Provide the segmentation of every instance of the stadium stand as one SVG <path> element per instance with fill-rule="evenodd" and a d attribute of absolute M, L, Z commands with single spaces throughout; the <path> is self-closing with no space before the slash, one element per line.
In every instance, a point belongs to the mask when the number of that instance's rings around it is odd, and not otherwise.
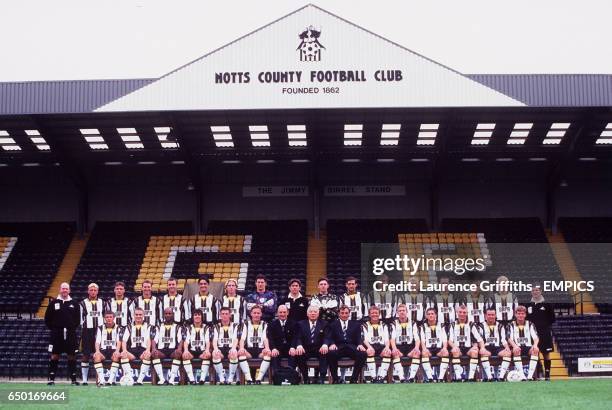
<path fill-rule="evenodd" d="M 502 275 L 506 276 L 513 281 L 523 281 L 527 283 L 543 282 L 545 280 L 562 281 L 563 277 L 550 248 L 545 232 L 539 219 L 535 218 L 498 218 L 494 219 L 443 219 L 442 224 L 442 232 L 474 232 L 484 234 L 493 260 L 492 266 L 487 268 L 487 279 L 492 280 Z M 547 296 L 550 302 L 570 305 L 573 301 L 568 293 L 556 292 Z M 529 292 L 516 292 L 519 301 L 523 303 L 528 302 L 531 297 Z"/>
<path fill-rule="evenodd" d="M 240 256 L 240 261 L 248 262 L 248 271 L 246 283 L 246 290 L 253 290 L 255 286 L 255 279 L 257 275 L 262 274 L 266 276 L 269 290 L 276 291 L 278 296 L 282 297 L 288 293 L 288 281 L 292 278 L 296 278 L 305 283 L 306 279 L 307 248 L 308 238 L 308 224 L 306 220 L 280 220 L 278 221 L 210 221 L 208 225 L 207 234 L 214 235 L 251 235 L 253 239 L 252 246 L 249 253 Z M 236 255 L 221 256 L 221 261 L 231 260 L 235 262 Z"/>
<path fill-rule="evenodd" d="M 346 277 L 351 276 L 359 277 L 361 273 L 361 243 L 397 243 L 399 233 L 417 233 L 428 232 L 427 222 L 423 219 L 348 219 L 344 220 L 327 220 L 327 266 L 328 278 L 330 282 L 331 292 L 341 293 L 345 291 L 344 285 Z"/>
<path fill-rule="evenodd" d="M 599 315 L 571 315 L 558 317 L 553 328 L 556 341 L 565 363 L 571 375 L 578 375 L 578 357 L 608 357 L 612 356 L 612 315 L 606 314 Z M 588 375 L 588 373 L 580 373 L 580 375 Z"/>
<path fill-rule="evenodd" d="M 610 266 L 612 266 L 612 255 L 610 243 L 612 243 L 612 218 L 559 218 L 559 226 L 569 247 L 576 265 L 583 279 L 595 281 L 597 286 L 591 294 L 596 305 L 601 313 L 612 313 L 612 305 L 609 300 L 612 293 L 612 279 L 610 275 Z"/>
<path fill-rule="evenodd" d="M 65 222 L 55 222 L 51 223 L 0 223 L 0 237 L 11 238 L 17 238 L 10 254 L 5 250 L 8 244 L 2 247 L 3 254 L 8 256 L 2 265 L 0 279 L 0 311 L 14 313 L 32 313 L 36 311 L 54 277 L 72 238 L 74 234 L 75 227 L 73 223 Z"/>
<path fill-rule="evenodd" d="M 49 332 L 45 325 L 43 320 L 35 319 L 2 319 L 0 322 L 0 351 L 2 351 L 2 355 L 0 355 L 0 376 L 12 378 L 15 377 L 45 377 L 47 373 L 49 356 L 47 348 L 48 342 Z M 62 363 L 62 367 L 61 374 L 65 374 L 65 363 Z"/>
<path fill-rule="evenodd" d="M 71 283 L 73 297 L 83 298 L 87 295 L 86 288 L 89 283 L 96 282 L 100 287 L 100 296 L 106 298 L 113 295 L 113 286 L 116 281 L 122 281 L 126 283 L 126 293 L 129 297 L 133 296 L 133 289 L 151 236 L 160 235 L 188 235 L 193 232 L 191 222 L 177 221 L 169 222 L 98 222 L 93 230 L 86 249 L 81 260 Z"/>

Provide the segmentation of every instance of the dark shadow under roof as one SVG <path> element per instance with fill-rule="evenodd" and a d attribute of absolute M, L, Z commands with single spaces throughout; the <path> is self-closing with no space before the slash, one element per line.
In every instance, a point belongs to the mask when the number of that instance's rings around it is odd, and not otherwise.
<path fill-rule="evenodd" d="M 91 113 L 97 108 L 128 94 L 157 80 L 150 79 L 50 81 L 22 82 L 10 82 L 0 83 L 0 115 L 54 114 L 65 113 Z M 468 74 L 467 77 L 498 91 L 531 107 L 612 107 L 612 75 L 604 74 L 577 74 L 573 75 L 557 74 Z"/>

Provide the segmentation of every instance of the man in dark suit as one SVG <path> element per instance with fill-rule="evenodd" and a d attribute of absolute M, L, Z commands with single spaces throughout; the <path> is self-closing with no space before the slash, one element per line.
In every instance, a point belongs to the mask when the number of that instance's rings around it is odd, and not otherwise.
<path fill-rule="evenodd" d="M 324 343 L 327 322 L 319 319 L 319 307 L 310 306 L 307 311 L 308 319 L 298 322 L 295 335 L 293 341 L 293 347 L 288 354 L 295 357 L 305 385 L 309 383 L 307 364 L 307 360 L 312 357 L 319 359 L 319 367 L 318 378 L 315 376 L 315 384 L 323 384 L 327 375 L 327 361 L 326 356 L 328 352 L 328 347 Z"/>
<path fill-rule="evenodd" d="M 293 369 L 295 368 L 295 357 L 288 354 L 292 346 L 293 337 L 296 323 L 288 318 L 288 308 L 284 305 L 280 305 L 277 310 L 277 318 L 270 323 L 267 329 L 268 334 L 267 335 L 271 352 L 271 366 L 274 372 L 276 371 L 280 365 L 280 361 L 283 357 L 288 359 L 288 366 Z"/>
<path fill-rule="evenodd" d="M 354 320 L 350 320 L 350 309 L 346 306 L 342 306 L 339 311 L 339 318 L 334 321 L 329 325 L 325 343 L 329 348 L 328 361 L 334 384 L 339 383 L 337 372 L 339 358 L 344 357 L 349 357 L 353 359 L 355 363 L 350 382 L 357 383 L 360 374 L 366 360 L 367 355 L 362 346 L 362 335 L 360 322 Z"/>

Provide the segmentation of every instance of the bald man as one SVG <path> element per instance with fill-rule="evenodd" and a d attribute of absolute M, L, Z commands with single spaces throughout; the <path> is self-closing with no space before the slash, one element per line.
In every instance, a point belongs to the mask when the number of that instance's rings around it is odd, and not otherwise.
<path fill-rule="evenodd" d="M 48 382 L 49 385 L 54 385 L 60 356 L 64 352 L 67 356 L 69 374 L 73 385 L 79 384 L 76 380 L 76 353 L 78 349 L 77 343 L 76 330 L 79 325 L 80 317 L 79 305 L 70 296 L 70 287 L 68 283 L 61 283 L 57 298 L 51 300 L 47 308 L 45 315 L 45 324 L 50 330 L 50 334 L 49 351 L 51 355 L 49 363 Z"/>
<path fill-rule="evenodd" d="M 291 368 L 295 368 L 295 362 L 294 357 L 289 355 L 289 351 L 292 343 L 295 330 L 296 323 L 292 320 L 288 318 L 289 310 L 284 304 L 278 307 L 277 312 L 277 318 L 270 323 L 267 329 L 267 334 L 272 358 L 271 365 L 274 372 L 280 367 L 280 360 L 284 358 L 288 359 L 288 366 Z"/>

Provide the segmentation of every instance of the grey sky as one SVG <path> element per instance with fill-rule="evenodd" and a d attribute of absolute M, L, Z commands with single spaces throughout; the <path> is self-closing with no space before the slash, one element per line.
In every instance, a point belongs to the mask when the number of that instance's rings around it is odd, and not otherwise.
<path fill-rule="evenodd" d="M 132 78 L 158 77 L 194 59 L 306 4 L 306 0 L 221 1 L 161 0 L 0 0 L 0 81 Z M 608 0 L 515 0 L 511 1 L 469 0 L 390 1 L 386 0 L 319 0 L 312 3 L 439 62 L 464 73 L 612 73 L 612 36 L 609 31 L 612 2 Z"/>

